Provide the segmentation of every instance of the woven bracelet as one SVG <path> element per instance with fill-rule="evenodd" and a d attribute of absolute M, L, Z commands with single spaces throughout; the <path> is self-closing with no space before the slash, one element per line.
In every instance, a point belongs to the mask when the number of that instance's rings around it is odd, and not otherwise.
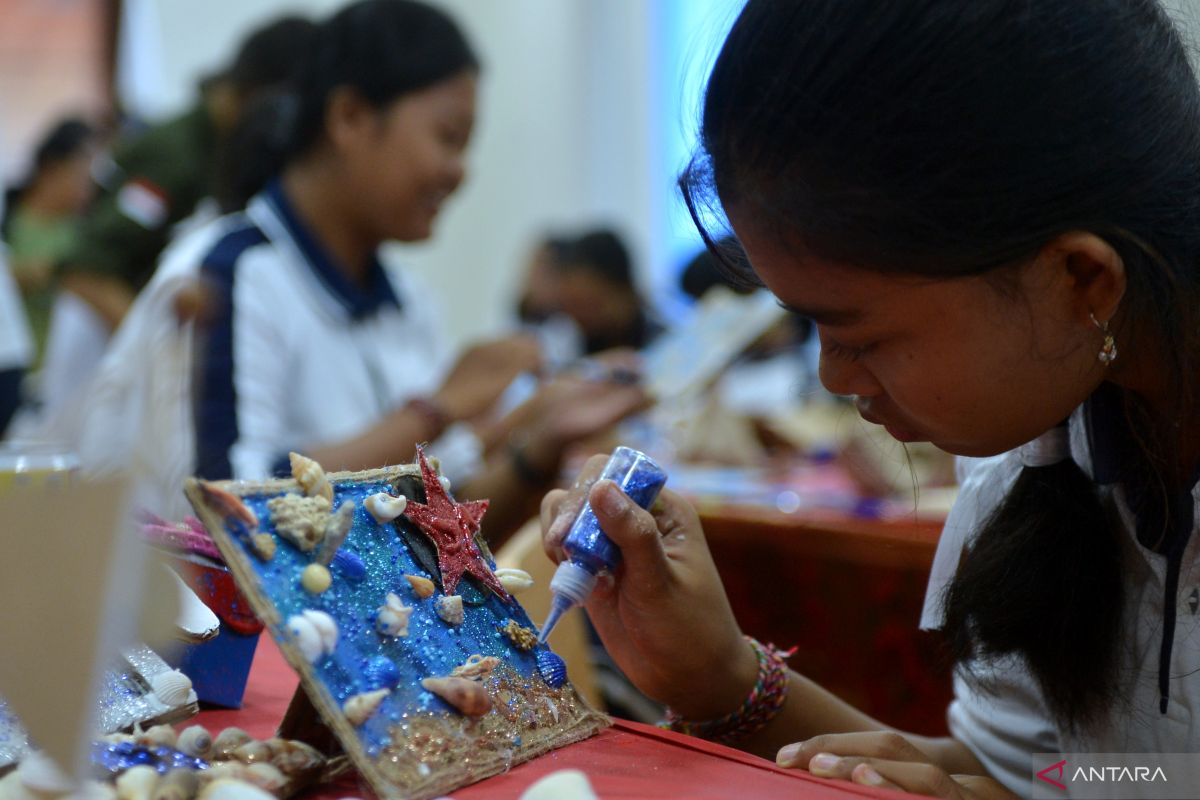
<path fill-rule="evenodd" d="M 697 722 L 684 719 L 671 710 L 667 709 L 667 717 L 662 726 L 678 732 L 721 743 L 729 744 L 745 738 L 764 728 L 781 710 L 787 697 L 788 675 L 785 660 L 796 652 L 796 647 L 783 652 L 770 643 L 765 645 L 746 635 L 746 640 L 754 651 L 758 662 L 758 672 L 755 684 L 740 708 L 733 712 L 717 719 Z"/>

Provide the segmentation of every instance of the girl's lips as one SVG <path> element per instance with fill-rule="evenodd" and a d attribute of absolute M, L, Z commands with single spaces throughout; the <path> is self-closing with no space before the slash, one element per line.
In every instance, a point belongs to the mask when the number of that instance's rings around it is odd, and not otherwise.
<path fill-rule="evenodd" d="M 870 423 L 882 426 L 895 439 L 903 443 L 915 442 L 921 440 L 920 436 L 909 429 L 892 424 L 881 419 L 872 414 L 861 405 L 856 404 L 861 417 L 866 421 Z"/>

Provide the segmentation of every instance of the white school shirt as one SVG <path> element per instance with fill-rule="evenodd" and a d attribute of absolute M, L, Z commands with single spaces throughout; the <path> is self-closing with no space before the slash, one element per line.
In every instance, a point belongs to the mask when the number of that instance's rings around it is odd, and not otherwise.
<path fill-rule="evenodd" d="M 202 261 L 201 273 L 226 301 L 197 341 L 196 416 L 197 472 L 203 477 L 256 479 L 286 470 L 287 452 L 306 450 L 355 437 L 413 397 L 437 390 L 453 361 L 431 294 L 405 272 L 375 259 L 366 292 L 342 278 L 316 239 L 297 216 L 277 179 L 251 201 L 245 213 L 220 221 L 228 228 Z M 464 426 L 455 426 L 430 447 L 452 478 L 461 478 L 478 466 L 480 446 Z M 409 460 L 413 453 L 396 453 L 396 461 Z"/>
<path fill-rule="evenodd" d="M 1083 739 L 1058 729 L 1048 712 L 1039 689 L 1023 661 L 1011 657 L 995 661 L 984 668 L 996 687 L 995 696 L 974 690 L 956 670 L 953 700 L 947 712 L 952 735 L 972 750 L 994 778 L 1021 797 L 1031 793 L 1032 753 L 1180 753 L 1200 751 L 1200 595 L 1200 536 L 1196 536 L 1196 520 L 1200 518 L 1200 485 L 1192 488 L 1193 528 L 1181 560 L 1174 637 L 1170 661 L 1169 701 L 1166 714 L 1160 713 L 1158 683 L 1167 559 L 1138 543 L 1134 518 L 1120 487 L 1107 494 L 1123 522 L 1123 569 L 1125 576 L 1124 640 L 1118 644 L 1122 688 L 1106 728 Z M 1017 450 L 982 459 L 960 458 L 958 464 L 960 490 L 938 544 L 921 620 L 922 629 L 940 629 L 943 620 L 942 595 L 953 578 L 964 545 L 1006 494 L 1022 467 Z M 1096 477 L 1082 408 L 1070 418 L 1071 455 L 1089 476 Z"/>

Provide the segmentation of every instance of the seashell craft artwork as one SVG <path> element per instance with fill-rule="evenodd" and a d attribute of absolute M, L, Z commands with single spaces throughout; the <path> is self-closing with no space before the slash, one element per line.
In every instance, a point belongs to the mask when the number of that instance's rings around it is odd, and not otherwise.
<path fill-rule="evenodd" d="M 311 552 L 323 541 L 331 507 L 330 501 L 323 497 L 309 497 L 296 494 L 288 494 L 270 500 L 267 504 L 277 533 L 303 552 Z"/>
<path fill-rule="evenodd" d="M 333 487 L 329 482 L 323 469 L 319 463 L 296 452 L 289 452 L 289 458 L 292 475 L 307 496 L 312 497 L 322 497 L 331 504 L 333 499 Z"/>
<path fill-rule="evenodd" d="M 403 496 L 394 496 L 385 492 L 369 495 L 364 501 L 364 507 L 380 525 L 391 522 L 401 516 L 407 506 L 408 499 Z"/>
<path fill-rule="evenodd" d="M 151 688 L 156 699 L 165 705 L 172 707 L 181 705 L 189 701 L 193 686 L 191 679 L 178 670 L 170 670 L 155 675 L 150 681 Z M 173 741 L 165 745 L 174 747 Z"/>
<path fill-rule="evenodd" d="M 376 616 L 376 627 L 379 632 L 388 636 L 399 637 L 408 636 L 408 627 L 413 608 L 404 605 L 400 598 L 393 593 L 388 593 L 384 604 L 378 608 Z"/>
<path fill-rule="evenodd" d="M 451 625 L 457 626 L 463 624 L 464 620 L 464 611 L 462 597 L 458 595 L 449 595 L 440 597 L 435 602 L 436 612 L 442 620 Z"/>
<path fill-rule="evenodd" d="M 479 680 L 486 678 L 501 662 L 499 658 L 494 656 L 484 656 L 477 653 L 468 658 L 464 664 L 454 668 L 451 673 L 451 677 L 461 677 Z"/>
<path fill-rule="evenodd" d="M 534 581 L 531 575 L 527 572 L 523 570 L 515 568 L 499 568 L 493 571 L 505 590 L 514 595 L 530 588 L 534 585 Z"/>
<path fill-rule="evenodd" d="M 391 691 L 387 689 L 378 689 L 351 696 L 343 705 L 343 712 L 349 722 L 353 725 L 361 725 L 374 714 Z"/>
<path fill-rule="evenodd" d="M 411 586 L 414 593 L 418 598 L 423 599 L 427 598 L 433 595 L 435 591 L 435 587 L 432 581 L 422 576 L 407 574 L 403 576 Z"/>
<path fill-rule="evenodd" d="M 493 703 L 491 697 L 481 683 L 462 677 L 442 677 L 438 678 L 426 678 L 421 681 L 421 685 L 430 692 L 438 696 L 461 713 L 470 717 L 479 717 L 491 710 Z"/>

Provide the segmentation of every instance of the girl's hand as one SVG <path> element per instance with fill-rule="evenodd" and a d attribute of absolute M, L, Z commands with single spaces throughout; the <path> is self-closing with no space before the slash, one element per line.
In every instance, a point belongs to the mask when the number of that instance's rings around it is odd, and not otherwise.
<path fill-rule="evenodd" d="M 602 580 L 587 601 L 587 611 L 610 654 L 633 683 L 645 693 L 690 719 L 705 720 L 720 717 L 738 708 L 757 678 L 757 659 L 740 634 L 693 508 L 669 489 L 662 492 L 651 513 L 638 508 L 611 480 L 593 484 L 608 457 L 599 455 L 590 460 L 572 492 L 552 491 L 543 501 L 541 518 L 545 550 L 554 562 L 563 560 L 562 542 L 584 500 L 589 500 L 603 530 L 622 550 L 623 560 L 614 577 Z"/>
<path fill-rule="evenodd" d="M 815 776 L 851 781 L 862 785 L 894 789 L 950 800 L 1010 800 L 1018 797 L 992 778 L 973 775 L 951 775 L 933 762 L 930 757 L 901 734 L 887 731 L 863 732 L 823 735 L 781 748 L 776 758 L 779 766 L 806 769 Z"/>

